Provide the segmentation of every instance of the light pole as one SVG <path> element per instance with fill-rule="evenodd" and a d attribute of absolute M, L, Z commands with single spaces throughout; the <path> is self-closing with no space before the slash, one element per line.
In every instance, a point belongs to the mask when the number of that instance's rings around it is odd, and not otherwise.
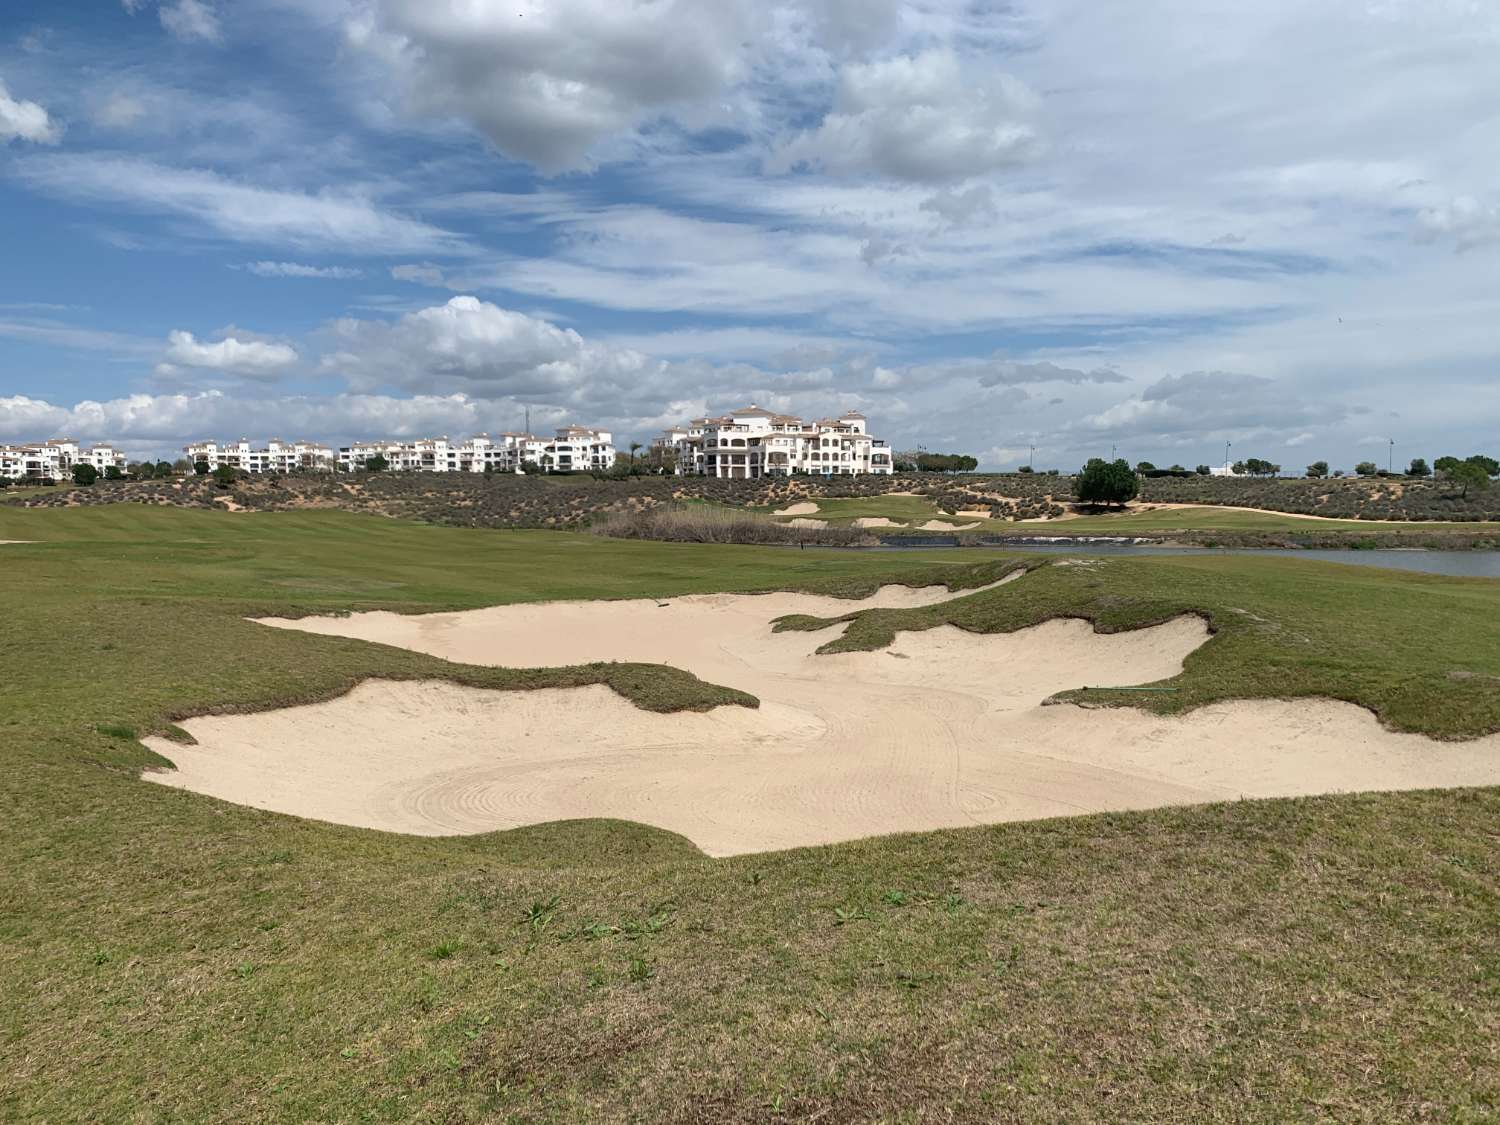
<path fill-rule="evenodd" d="M 1226 441 L 1225 467 L 1226 471 L 1230 470 L 1231 463 L 1230 456 L 1230 451 L 1232 447 L 1232 442 Z"/>
<path fill-rule="evenodd" d="M 1030 444 L 1030 454 L 1028 463 L 1028 467 L 1034 471 L 1034 464 L 1035 444 Z"/>
<path fill-rule="evenodd" d="M 1389 444 L 1388 453 L 1388 473 L 1393 472 L 1393 461 L 1394 439 L 1388 439 Z"/>

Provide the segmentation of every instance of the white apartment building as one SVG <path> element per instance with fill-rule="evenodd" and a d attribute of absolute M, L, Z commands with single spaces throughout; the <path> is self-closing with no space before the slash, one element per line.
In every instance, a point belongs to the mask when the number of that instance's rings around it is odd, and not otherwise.
<path fill-rule="evenodd" d="M 383 457 L 392 471 L 465 472 L 520 472 L 527 462 L 547 471 L 567 472 L 611 469 L 618 458 L 610 431 L 578 426 L 560 428 L 551 439 L 527 433 L 507 432 L 494 437 L 483 433 L 456 443 L 446 436 L 415 441 L 379 441 L 356 443 L 338 450 L 337 462 L 344 471 L 359 471 L 376 455 Z"/>
<path fill-rule="evenodd" d="M 306 470 L 331 470 L 334 465 L 334 453 L 330 447 L 308 441 L 284 442 L 280 439 L 270 439 L 264 447 L 256 447 L 247 439 L 243 438 L 236 442 L 199 441 L 183 448 L 186 458 L 195 465 L 205 461 L 210 472 L 224 466 L 249 473 L 288 472 Z"/>
<path fill-rule="evenodd" d="M 0 477 L 17 480 L 62 481 L 69 479 L 76 464 L 90 464 L 102 476 L 112 467 L 123 472 L 127 464 L 125 455 L 109 443 L 99 443 L 85 449 L 73 438 L 56 438 L 41 442 L 0 445 Z"/>
<path fill-rule="evenodd" d="M 864 415 L 851 411 L 838 418 L 808 422 L 794 416 L 777 414 L 753 405 L 721 417 L 694 419 L 685 426 L 669 429 L 652 442 L 658 450 L 670 449 L 676 454 L 677 472 L 740 479 L 798 473 L 830 475 L 892 474 L 893 458 L 889 443 L 869 436 Z"/>

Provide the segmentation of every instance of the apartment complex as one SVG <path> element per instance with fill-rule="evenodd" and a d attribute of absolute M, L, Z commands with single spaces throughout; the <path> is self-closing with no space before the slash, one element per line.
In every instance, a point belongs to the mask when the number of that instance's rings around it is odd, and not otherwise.
<path fill-rule="evenodd" d="M 391 471 L 434 472 L 520 472 L 527 462 L 545 471 L 569 472 L 609 469 L 615 464 L 616 454 L 610 432 L 576 425 L 557 430 L 553 439 L 524 433 L 480 434 L 458 442 L 446 436 L 416 440 L 380 440 L 353 443 L 336 449 L 308 441 L 286 442 L 274 438 L 258 449 L 247 438 L 236 442 L 203 441 L 187 446 L 184 451 L 190 462 L 206 462 L 210 471 L 225 465 L 249 473 L 284 472 L 314 470 L 362 471 L 376 457 L 382 458 Z"/>
<path fill-rule="evenodd" d="M 838 417 L 809 422 L 794 416 L 778 414 L 752 405 L 720 417 L 694 419 L 684 426 L 669 429 L 651 443 L 658 455 L 670 450 L 675 457 L 677 473 L 743 479 L 796 474 L 840 475 L 889 474 L 894 470 L 892 452 L 888 443 L 869 436 L 864 415 L 850 411 Z"/>
<path fill-rule="evenodd" d="M 187 459 L 192 464 L 206 463 L 209 472 L 225 466 L 250 473 L 285 472 L 300 470 L 331 470 L 334 463 L 334 452 L 330 447 L 307 441 L 286 442 L 273 438 L 263 447 L 256 449 L 248 439 L 243 438 L 236 442 L 200 441 L 183 448 Z"/>
<path fill-rule="evenodd" d="M 43 442 L 0 445 L 0 477 L 15 480 L 62 481 L 70 478 L 75 464 L 90 464 L 103 476 L 111 467 L 123 472 L 126 466 L 126 456 L 109 443 L 101 443 L 85 448 L 73 438 L 55 438 Z"/>

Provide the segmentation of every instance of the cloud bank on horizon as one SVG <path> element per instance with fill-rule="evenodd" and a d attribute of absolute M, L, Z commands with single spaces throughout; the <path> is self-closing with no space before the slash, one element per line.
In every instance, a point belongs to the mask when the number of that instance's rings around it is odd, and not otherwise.
<path fill-rule="evenodd" d="M 1026 460 L 1069 468 L 1100 452 L 1189 465 L 1221 458 L 1224 444 L 1294 466 L 1318 457 L 1349 466 L 1387 448 L 1424 457 L 1496 446 L 1500 352 L 1500 86 L 1492 78 L 1500 10 L 1462 0 L 1147 1 L 1118 8 L 1071 0 L 145 0 L 66 6 L 19 0 L 0 29 L 0 193 L 9 269 L 0 272 L 0 441 L 70 432 L 154 456 L 201 436 L 374 437 L 514 428 L 529 407 L 535 425 L 592 422 L 643 441 L 664 424 L 750 402 L 810 415 L 859 408 L 894 443 L 974 452 L 988 468 Z"/>

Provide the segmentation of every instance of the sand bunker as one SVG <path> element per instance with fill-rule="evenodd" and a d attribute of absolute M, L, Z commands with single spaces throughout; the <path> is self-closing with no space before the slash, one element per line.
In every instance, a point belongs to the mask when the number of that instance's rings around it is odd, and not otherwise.
<path fill-rule="evenodd" d="M 853 520 L 853 526 L 860 528 L 881 528 L 904 527 L 908 525 L 893 521 L 886 517 L 860 517 Z"/>
<path fill-rule="evenodd" d="M 23 545 L 33 541 L 9 540 L 0 540 L 0 546 L 7 545 Z"/>
<path fill-rule="evenodd" d="M 947 590 L 888 587 L 864 603 L 788 594 L 505 606 L 463 613 L 408 616 L 379 613 L 266 624 L 398 645 L 458 661 L 518 667 L 619 660 L 669 663 L 759 696 L 761 708 L 721 707 L 708 714 L 659 715 L 642 711 L 604 687 L 501 692 L 437 683 L 369 682 L 330 702 L 254 715 L 207 717 L 183 722 L 199 746 L 150 741 L 179 768 L 149 775 L 155 781 L 249 805 L 340 823 L 427 835 L 478 833 L 565 818 L 617 816 L 682 833 L 713 855 L 831 842 L 892 832 L 1227 799 L 1500 782 L 1500 736 L 1457 745 L 1387 732 L 1367 712 L 1347 704 L 1261 702 L 1215 705 L 1182 718 L 1039 704 L 1061 688 L 1139 683 L 1172 675 L 1209 634 L 1196 616 L 1125 634 L 1097 635 L 1084 621 L 1055 621 L 1012 634 L 979 636 L 948 627 L 900 635 L 887 651 L 822 656 L 813 651 L 838 632 L 772 634 L 770 620 L 787 613 L 840 614 L 857 606 L 928 605 L 951 597 Z"/>
<path fill-rule="evenodd" d="M 826 520 L 802 518 L 797 518 L 786 521 L 786 526 L 799 528 L 822 529 L 827 528 L 828 524 Z"/>
<path fill-rule="evenodd" d="M 787 507 L 776 511 L 772 514 L 779 516 L 799 516 L 816 514 L 819 510 L 818 504 L 813 502 L 798 502 Z"/>
<path fill-rule="evenodd" d="M 980 522 L 973 522 L 962 524 L 956 524 L 946 521 L 933 519 L 919 525 L 919 530 L 942 531 L 955 531 L 972 529 L 980 526 Z"/>

